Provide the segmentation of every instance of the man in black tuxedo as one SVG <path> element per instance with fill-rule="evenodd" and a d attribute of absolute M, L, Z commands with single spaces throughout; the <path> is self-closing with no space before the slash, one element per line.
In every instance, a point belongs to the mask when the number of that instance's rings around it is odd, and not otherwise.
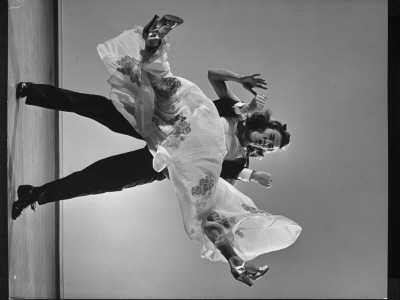
<path fill-rule="evenodd" d="M 13 203 L 12 212 L 12 218 L 15 220 L 29 204 L 34 209 L 36 203 L 43 204 L 88 195 L 117 191 L 144 184 L 165 179 L 168 174 L 163 172 L 155 172 L 152 163 L 153 157 L 147 147 L 99 160 L 81 171 L 75 172 L 65 177 L 37 187 L 26 185 L 19 186 L 17 191 L 18 200 Z M 17 100 L 26 96 L 26 104 L 62 111 L 72 112 L 96 121 L 115 132 L 143 140 L 141 136 L 117 109 L 110 100 L 102 96 L 75 92 L 44 84 L 24 83 L 18 83 L 16 92 Z M 248 155 L 232 160 L 225 160 L 222 166 L 221 177 L 229 181 L 240 179 L 247 181 L 255 181 L 266 187 L 271 186 L 271 179 L 270 174 L 247 169 L 248 163 Z M 221 116 L 227 118 L 238 118 L 244 120 L 245 113 L 261 109 L 264 105 L 266 98 L 256 96 L 250 104 L 245 104 L 235 99 L 225 97 L 214 102 Z M 261 87 L 255 85 L 251 87 Z"/>

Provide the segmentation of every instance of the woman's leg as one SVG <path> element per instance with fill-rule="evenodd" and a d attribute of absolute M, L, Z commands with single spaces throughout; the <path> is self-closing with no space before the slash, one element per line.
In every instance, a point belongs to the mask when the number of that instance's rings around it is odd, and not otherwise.
<path fill-rule="evenodd" d="M 102 96 L 97 95 L 80 93 L 59 88 L 50 85 L 30 83 L 25 83 L 27 86 L 23 93 L 26 97 L 26 104 L 61 111 L 72 112 L 96 121 L 115 132 L 131 136 L 139 139 L 143 139 L 134 129 L 130 123 L 120 114 L 113 104 L 112 101 Z"/>
<path fill-rule="evenodd" d="M 242 260 L 237 254 L 232 247 L 231 242 L 227 239 L 222 225 L 218 223 L 214 222 L 207 222 L 204 228 L 204 232 L 210 240 L 227 260 L 231 268 L 231 272 L 234 277 L 238 280 L 243 282 L 251 287 L 253 284 L 250 279 L 255 280 L 259 279 L 266 273 L 269 268 L 268 266 L 258 267 L 248 263 Z"/>
<path fill-rule="evenodd" d="M 204 228 L 204 232 L 210 240 L 227 260 L 230 266 L 232 275 L 234 276 L 234 278 L 246 284 L 251 287 L 253 284 L 248 277 L 247 272 L 245 268 L 245 262 L 237 255 L 232 246 L 229 240 L 227 239 L 223 229 L 223 226 L 217 223 L 213 222 L 207 222 Z"/>
<path fill-rule="evenodd" d="M 215 222 L 207 222 L 205 226 L 204 227 L 204 232 L 206 235 L 210 240 L 217 248 L 221 253 L 228 261 L 233 257 L 237 256 L 229 241 L 226 239 L 224 231 L 223 226 Z"/>

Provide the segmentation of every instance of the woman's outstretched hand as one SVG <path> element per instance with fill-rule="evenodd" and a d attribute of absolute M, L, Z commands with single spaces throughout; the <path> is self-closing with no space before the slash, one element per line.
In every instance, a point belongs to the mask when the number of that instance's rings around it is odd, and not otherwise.
<path fill-rule="evenodd" d="M 265 80 L 261 78 L 257 78 L 255 77 L 262 75 L 260 74 L 252 74 L 254 75 L 244 76 L 240 78 L 240 82 L 245 89 L 249 91 L 254 95 L 258 95 L 257 94 L 254 90 L 253 92 L 253 88 L 256 88 L 267 89 Z"/>

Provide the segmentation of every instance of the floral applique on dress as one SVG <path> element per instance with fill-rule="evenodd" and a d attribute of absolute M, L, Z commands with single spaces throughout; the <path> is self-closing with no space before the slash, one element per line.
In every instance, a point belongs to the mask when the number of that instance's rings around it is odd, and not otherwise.
<path fill-rule="evenodd" d="M 116 70 L 127 76 L 129 76 L 131 82 L 136 83 L 139 87 L 141 84 L 141 73 L 142 63 L 134 58 L 127 55 L 122 58 L 121 59 L 116 61 L 116 62 L 120 67 Z"/>
<path fill-rule="evenodd" d="M 201 207 L 205 207 L 209 198 L 211 196 L 215 181 L 213 177 L 213 175 L 208 175 L 204 178 L 200 179 L 199 184 L 199 185 L 193 187 L 191 191 L 192 195 L 196 197 L 196 205 Z"/>
<path fill-rule="evenodd" d="M 185 140 L 186 136 L 190 134 L 191 130 L 190 123 L 186 121 L 186 118 L 182 113 L 171 119 L 165 122 L 158 118 L 154 117 L 152 119 L 154 123 L 158 126 L 160 130 L 169 135 L 167 139 L 162 143 L 162 146 L 176 149 L 180 147 L 181 142 Z"/>
<path fill-rule="evenodd" d="M 257 213 L 264 214 L 268 214 L 268 213 L 262 210 L 258 209 L 254 207 L 249 206 L 245 204 L 241 204 L 242 207 L 247 211 L 251 213 Z"/>
<path fill-rule="evenodd" d="M 156 95 L 162 98 L 167 99 L 168 99 L 174 96 L 177 91 L 182 85 L 182 83 L 175 77 L 158 78 L 158 77 L 153 75 L 149 72 L 148 77 L 150 82 Z"/>

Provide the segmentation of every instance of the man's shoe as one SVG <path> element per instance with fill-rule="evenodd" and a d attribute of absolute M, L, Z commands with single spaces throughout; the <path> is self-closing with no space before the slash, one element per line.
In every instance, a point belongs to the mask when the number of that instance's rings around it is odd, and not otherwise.
<path fill-rule="evenodd" d="M 28 96 L 28 89 L 31 84 L 32 83 L 26 82 L 19 82 L 16 87 L 16 99 L 20 99 L 25 97 Z"/>
<path fill-rule="evenodd" d="M 29 206 L 31 206 L 31 209 L 35 211 L 36 201 L 37 201 L 34 196 L 32 192 L 34 187 L 30 185 L 20 185 L 17 190 L 17 192 L 18 200 L 15 201 L 12 206 L 12 210 L 11 215 L 13 220 L 15 220 L 20 216 L 24 209 L 28 207 Z"/>

